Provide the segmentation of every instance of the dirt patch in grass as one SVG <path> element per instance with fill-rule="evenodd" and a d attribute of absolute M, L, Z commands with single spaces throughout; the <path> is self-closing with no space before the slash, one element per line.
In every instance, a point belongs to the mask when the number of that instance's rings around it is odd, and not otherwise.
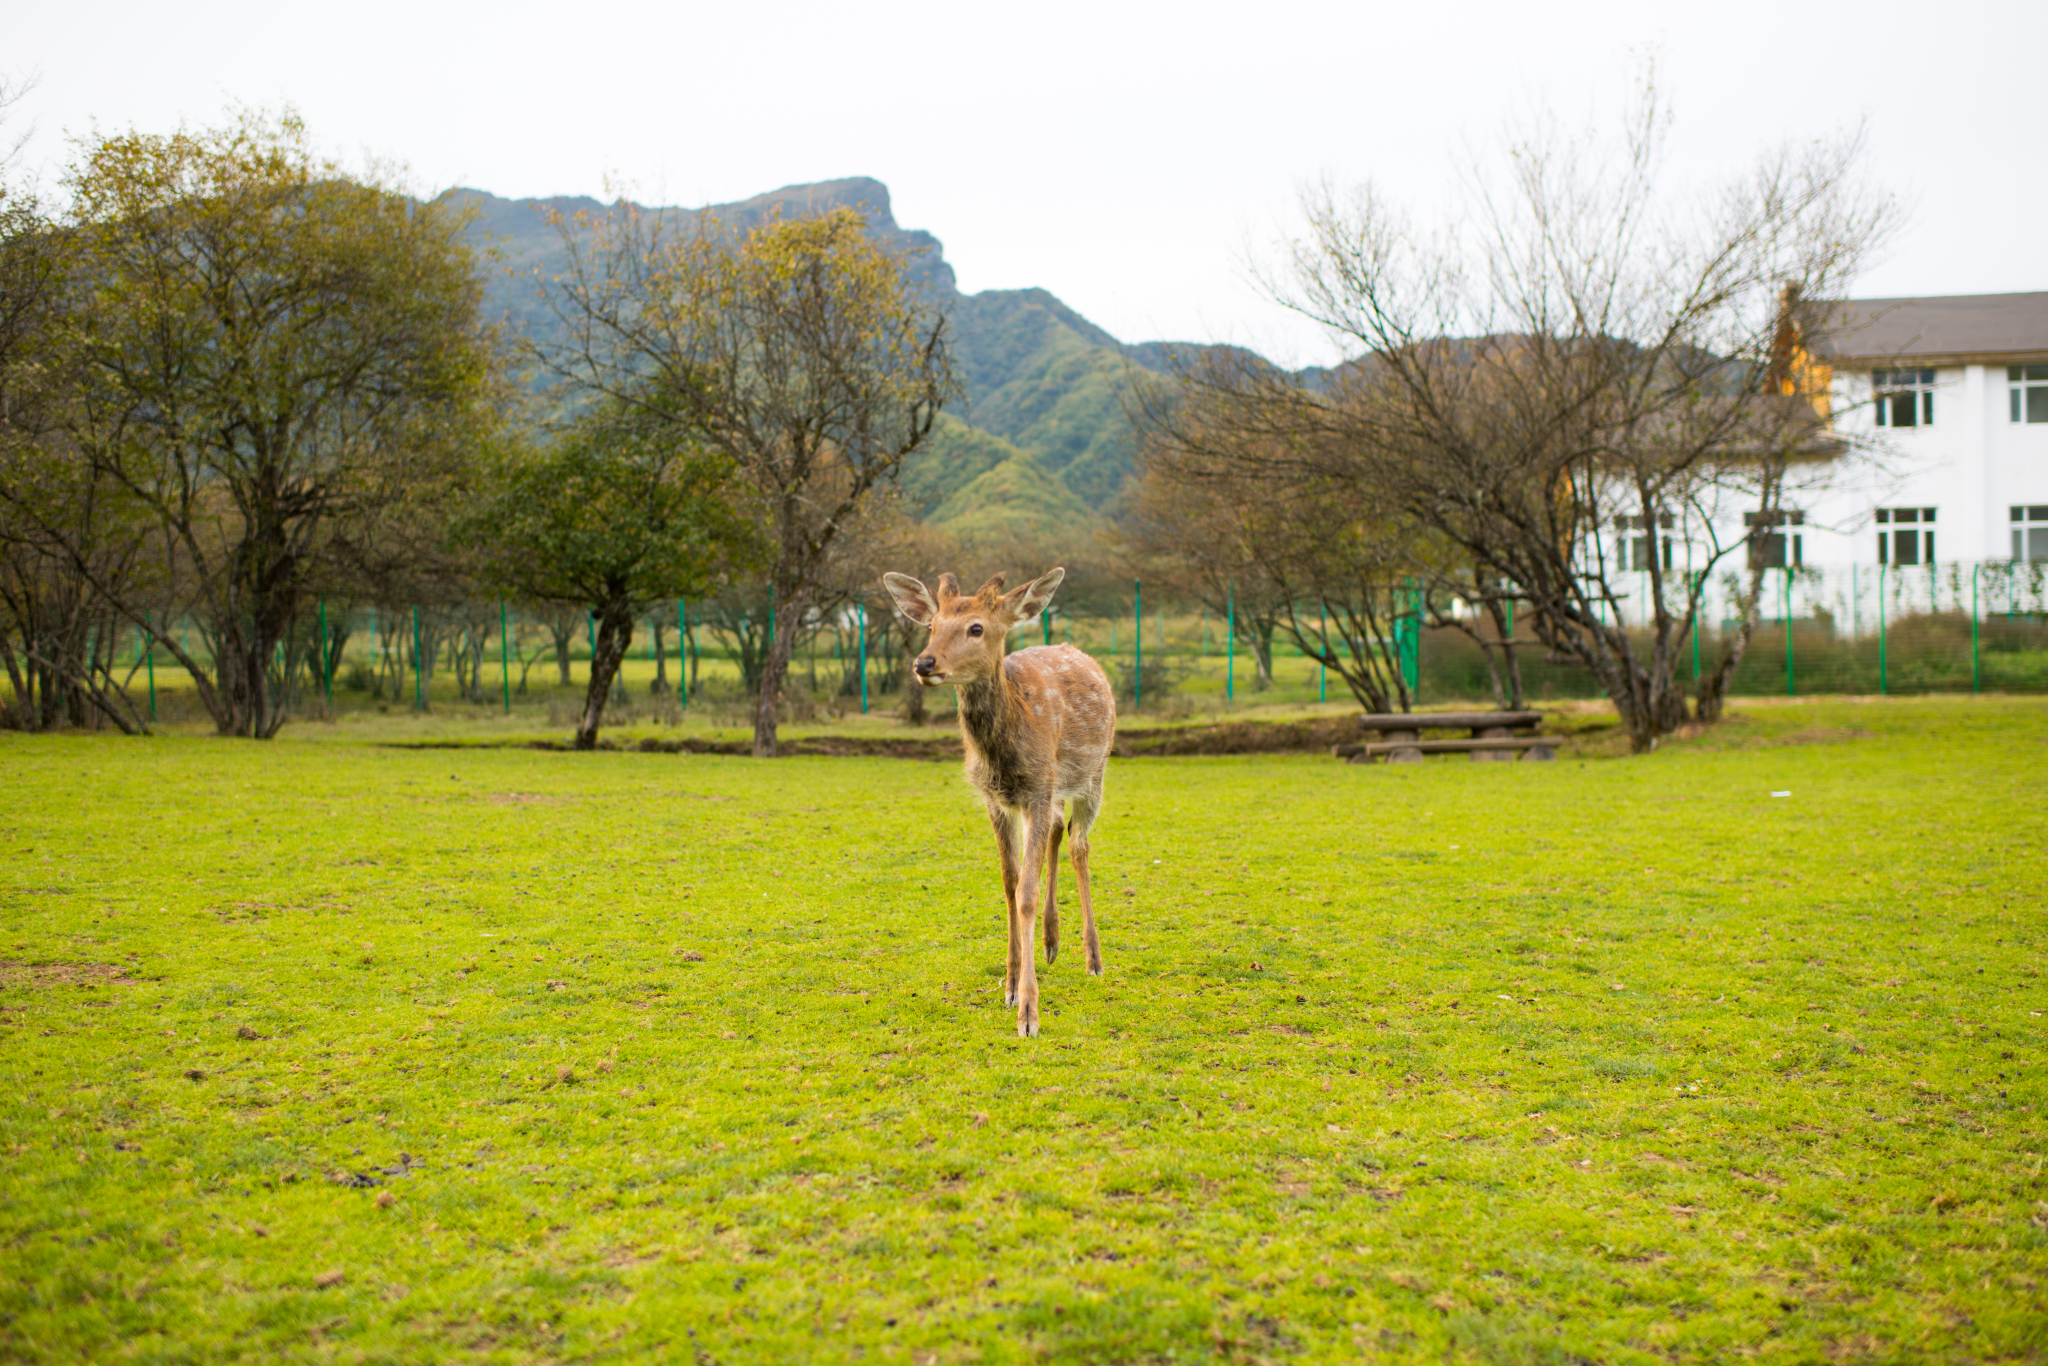
<path fill-rule="evenodd" d="M 1858 727 L 1811 725 L 1784 731 L 1758 730 L 1750 719 L 1736 714 L 1713 726 L 1692 722 L 1679 728 L 1671 739 L 1711 749 L 1746 750 L 1855 742 L 1873 738 L 1873 732 Z"/>
<path fill-rule="evenodd" d="M 961 741 L 951 734 L 928 738 L 814 736 L 779 740 L 778 757 L 882 757 L 928 760 L 961 759 Z M 751 755 L 751 741 L 714 741 L 691 738 L 668 740 L 649 737 L 632 746 L 644 753 L 669 753 Z M 565 745 L 547 743 L 536 748 L 569 748 Z"/>
<path fill-rule="evenodd" d="M 125 966 L 111 964 L 58 962 L 34 964 L 0 959 L 0 987 L 54 988 L 72 986 L 88 989 L 102 985 L 128 985 L 134 982 Z"/>
<path fill-rule="evenodd" d="M 1120 758 L 1303 752 L 1327 752 L 1332 745 L 1357 741 L 1361 732 L 1354 717 L 1335 717 L 1286 722 L 1238 722 L 1159 729 L 1138 729 L 1119 731 L 1114 752 Z"/>

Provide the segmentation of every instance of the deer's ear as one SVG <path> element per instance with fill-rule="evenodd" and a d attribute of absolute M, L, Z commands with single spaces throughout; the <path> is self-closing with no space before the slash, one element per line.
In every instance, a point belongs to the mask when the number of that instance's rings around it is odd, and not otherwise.
<path fill-rule="evenodd" d="M 937 612 L 937 604 L 931 593 L 921 581 L 903 574 L 891 572 L 884 575 L 882 582 L 892 598 L 898 611 L 907 619 L 921 626 L 929 626 Z"/>
<path fill-rule="evenodd" d="M 1014 620 L 1022 620 L 1039 615 L 1047 608 L 1057 588 L 1064 579 L 1065 571 L 1063 567 L 1057 567 L 1007 595 L 1004 600 L 1006 608 Z"/>

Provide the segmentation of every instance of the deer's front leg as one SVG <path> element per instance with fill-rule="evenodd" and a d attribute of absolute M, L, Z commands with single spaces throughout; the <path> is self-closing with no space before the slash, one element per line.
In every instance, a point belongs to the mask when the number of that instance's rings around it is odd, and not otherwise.
<path fill-rule="evenodd" d="M 1017 1004 L 1022 963 L 1029 960 L 1029 939 L 1020 940 L 1020 925 L 1018 909 L 1019 857 L 1015 816 L 991 800 L 987 809 L 996 836 L 1002 867 L 1008 941 L 1005 981 L 1005 1005 L 1013 1007 Z"/>
<path fill-rule="evenodd" d="M 1013 903 L 1015 920 L 1021 932 L 1022 953 L 1021 972 L 1017 996 L 1017 1028 L 1019 1037 L 1035 1037 L 1039 1032 L 1039 996 L 1032 949 L 1037 911 L 1039 872 L 1044 867 L 1053 818 L 1051 802 L 1041 802 L 1028 810 L 1023 821 L 1022 842 L 1018 862 L 1019 874 Z"/>

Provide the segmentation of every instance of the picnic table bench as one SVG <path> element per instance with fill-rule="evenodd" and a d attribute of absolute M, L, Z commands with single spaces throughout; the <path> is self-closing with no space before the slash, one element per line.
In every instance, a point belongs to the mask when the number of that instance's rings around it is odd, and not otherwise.
<path fill-rule="evenodd" d="M 1468 752 L 1475 761 L 1552 760 L 1564 737 L 1522 733 L 1541 726 L 1542 712 L 1527 711 L 1367 714 L 1360 716 L 1361 729 L 1379 734 L 1377 741 L 1333 746 L 1332 755 L 1354 763 L 1368 763 L 1382 758 L 1391 763 L 1420 763 L 1424 754 Z M 1423 730 L 1468 730 L 1467 738 L 1423 740 Z"/>

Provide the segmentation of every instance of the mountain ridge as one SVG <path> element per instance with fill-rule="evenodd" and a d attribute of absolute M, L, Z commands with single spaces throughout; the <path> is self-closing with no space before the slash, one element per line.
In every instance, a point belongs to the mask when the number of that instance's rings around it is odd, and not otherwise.
<path fill-rule="evenodd" d="M 904 473 L 903 483 L 920 514 L 940 525 L 1014 525 L 1019 517 L 1001 506 L 1035 494 L 1058 502 L 1060 515 L 1109 513 L 1135 468 L 1135 447 L 1118 393 L 1132 369 L 1159 371 L 1170 343 L 1125 344 L 1042 287 L 962 293 L 937 235 L 897 224 L 886 184 L 857 176 L 781 187 L 747 199 L 695 209 L 573 195 L 504 198 L 473 187 L 456 187 L 442 195 L 473 212 L 472 231 L 494 250 L 503 266 L 486 284 L 486 307 L 523 330 L 543 333 L 558 325 L 533 280 L 567 264 L 555 217 L 605 217 L 626 207 L 683 221 L 711 219 L 744 230 L 778 212 L 808 214 L 850 206 L 865 215 L 871 235 L 904 258 L 908 277 L 952 318 L 956 364 L 967 396 L 940 439 Z M 1029 466 L 998 472 L 1021 455 Z M 985 516 L 970 488 L 992 505 Z"/>

